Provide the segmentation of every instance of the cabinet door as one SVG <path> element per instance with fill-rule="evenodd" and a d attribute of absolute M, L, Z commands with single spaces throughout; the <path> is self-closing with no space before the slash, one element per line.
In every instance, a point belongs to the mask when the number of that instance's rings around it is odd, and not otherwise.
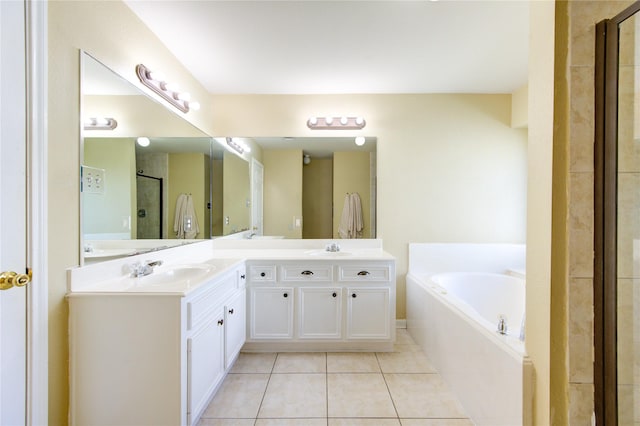
<path fill-rule="evenodd" d="M 187 408 L 188 424 L 198 417 L 205 408 L 210 396 L 219 382 L 224 376 L 224 360 L 223 356 L 224 334 L 224 319 L 221 311 L 220 315 L 213 317 L 204 325 L 197 330 L 187 341 L 188 356 L 187 361 L 187 381 L 188 385 L 187 402 Z"/>
<path fill-rule="evenodd" d="M 225 369 L 228 369 L 230 365 L 244 344 L 246 335 L 246 308 L 245 291 L 243 290 L 232 298 L 225 306 Z"/>
<path fill-rule="evenodd" d="M 253 287 L 250 292 L 250 317 L 249 334 L 251 339 L 288 339 L 293 337 L 293 288 L 289 287 Z"/>
<path fill-rule="evenodd" d="M 390 288 L 352 287 L 347 289 L 347 339 L 389 339 L 391 330 L 390 307 Z"/>
<path fill-rule="evenodd" d="M 331 287 L 299 287 L 299 338 L 304 339 L 337 339 L 341 338 L 342 320 L 342 289 Z"/>

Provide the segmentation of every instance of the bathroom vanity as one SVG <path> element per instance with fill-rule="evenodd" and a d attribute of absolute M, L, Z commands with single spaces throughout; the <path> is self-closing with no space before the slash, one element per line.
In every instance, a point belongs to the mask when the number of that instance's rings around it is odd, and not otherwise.
<path fill-rule="evenodd" d="M 395 259 L 383 251 L 379 240 L 353 243 L 340 252 L 326 252 L 318 241 L 302 240 L 256 241 L 241 240 L 236 242 L 208 241 L 69 270 L 70 396 L 70 424 L 195 425 L 241 351 L 392 351 L 395 338 Z M 148 264 L 157 265 L 147 276 L 131 277 L 131 270 L 149 272 Z"/>

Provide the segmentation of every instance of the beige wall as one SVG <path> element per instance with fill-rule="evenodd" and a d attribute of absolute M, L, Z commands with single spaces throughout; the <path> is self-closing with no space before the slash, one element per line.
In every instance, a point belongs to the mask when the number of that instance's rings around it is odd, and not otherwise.
<path fill-rule="evenodd" d="M 174 224 L 176 213 L 176 202 L 179 195 L 183 193 L 187 194 L 191 194 L 199 231 L 195 238 L 200 239 L 209 237 L 208 216 L 206 205 L 208 198 L 206 180 L 207 170 L 209 167 L 209 160 L 208 156 L 198 153 L 173 153 L 168 155 L 168 201 L 167 199 L 169 213 L 167 226 L 168 226 L 167 234 L 168 238 L 175 239 Z"/>
<path fill-rule="evenodd" d="M 333 218 L 333 238 L 339 238 L 338 230 L 340 225 L 343 210 L 347 193 L 358 193 L 361 199 L 363 220 L 364 227 L 362 231 L 362 238 L 370 238 L 371 234 L 371 212 L 370 207 L 371 203 L 370 176 L 370 153 L 354 151 L 356 152 L 335 152 L 333 166 L 333 203 L 334 207 Z"/>
<path fill-rule="evenodd" d="M 99 194 L 87 192 L 83 193 L 83 233 L 92 235 L 101 234 L 125 234 L 130 238 L 135 238 L 136 232 L 136 201 L 135 154 L 134 141 L 130 139 L 114 138 L 85 139 L 84 165 L 104 170 L 103 192 Z"/>
<path fill-rule="evenodd" d="M 228 152 L 224 152 L 223 177 L 223 234 L 226 235 L 249 229 L 251 220 L 250 199 L 250 182 L 249 163 L 235 154 Z"/>
<path fill-rule="evenodd" d="M 302 195 L 303 201 L 303 238 L 314 238 L 327 239 L 332 238 L 333 210 L 333 159 L 329 158 L 312 158 L 310 164 L 303 166 L 303 191 Z"/>
<path fill-rule="evenodd" d="M 302 176 L 303 156 L 301 150 L 263 150 L 264 177 L 263 210 L 263 235 L 281 235 L 287 238 L 302 238 L 302 226 L 295 228 L 294 223 L 295 218 L 302 218 Z"/>

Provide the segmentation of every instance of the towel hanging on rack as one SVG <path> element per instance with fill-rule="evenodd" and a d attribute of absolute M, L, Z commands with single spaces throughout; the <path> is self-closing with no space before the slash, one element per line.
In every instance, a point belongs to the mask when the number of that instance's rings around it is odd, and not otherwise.
<path fill-rule="evenodd" d="M 361 238 L 364 225 L 362 210 L 361 199 L 358 193 L 347 193 L 345 197 L 344 204 L 338 231 L 340 238 L 349 239 Z"/>
<path fill-rule="evenodd" d="M 199 228 L 196 213 L 194 208 L 192 195 L 190 194 L 181 193 L 177 198 L 176 203 L 174 225 L 174 231 L 177 239 L 192 239 L 196 237 L 199 232 Z"/>

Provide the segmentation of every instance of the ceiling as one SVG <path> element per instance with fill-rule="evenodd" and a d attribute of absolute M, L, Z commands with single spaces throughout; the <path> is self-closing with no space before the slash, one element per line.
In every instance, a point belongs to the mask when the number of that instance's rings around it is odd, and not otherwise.
<path fill-rule="evenodd" d="M 529 1 L 442 0 L 438 1 L 372 1 L 350 0 L 331 1 L 157 0 L 125 0 L 126 3 L 211 94 L 338 94 L 361 93 L 511 93 L 526 83 L 528 68 L 528 39 Z"/>

